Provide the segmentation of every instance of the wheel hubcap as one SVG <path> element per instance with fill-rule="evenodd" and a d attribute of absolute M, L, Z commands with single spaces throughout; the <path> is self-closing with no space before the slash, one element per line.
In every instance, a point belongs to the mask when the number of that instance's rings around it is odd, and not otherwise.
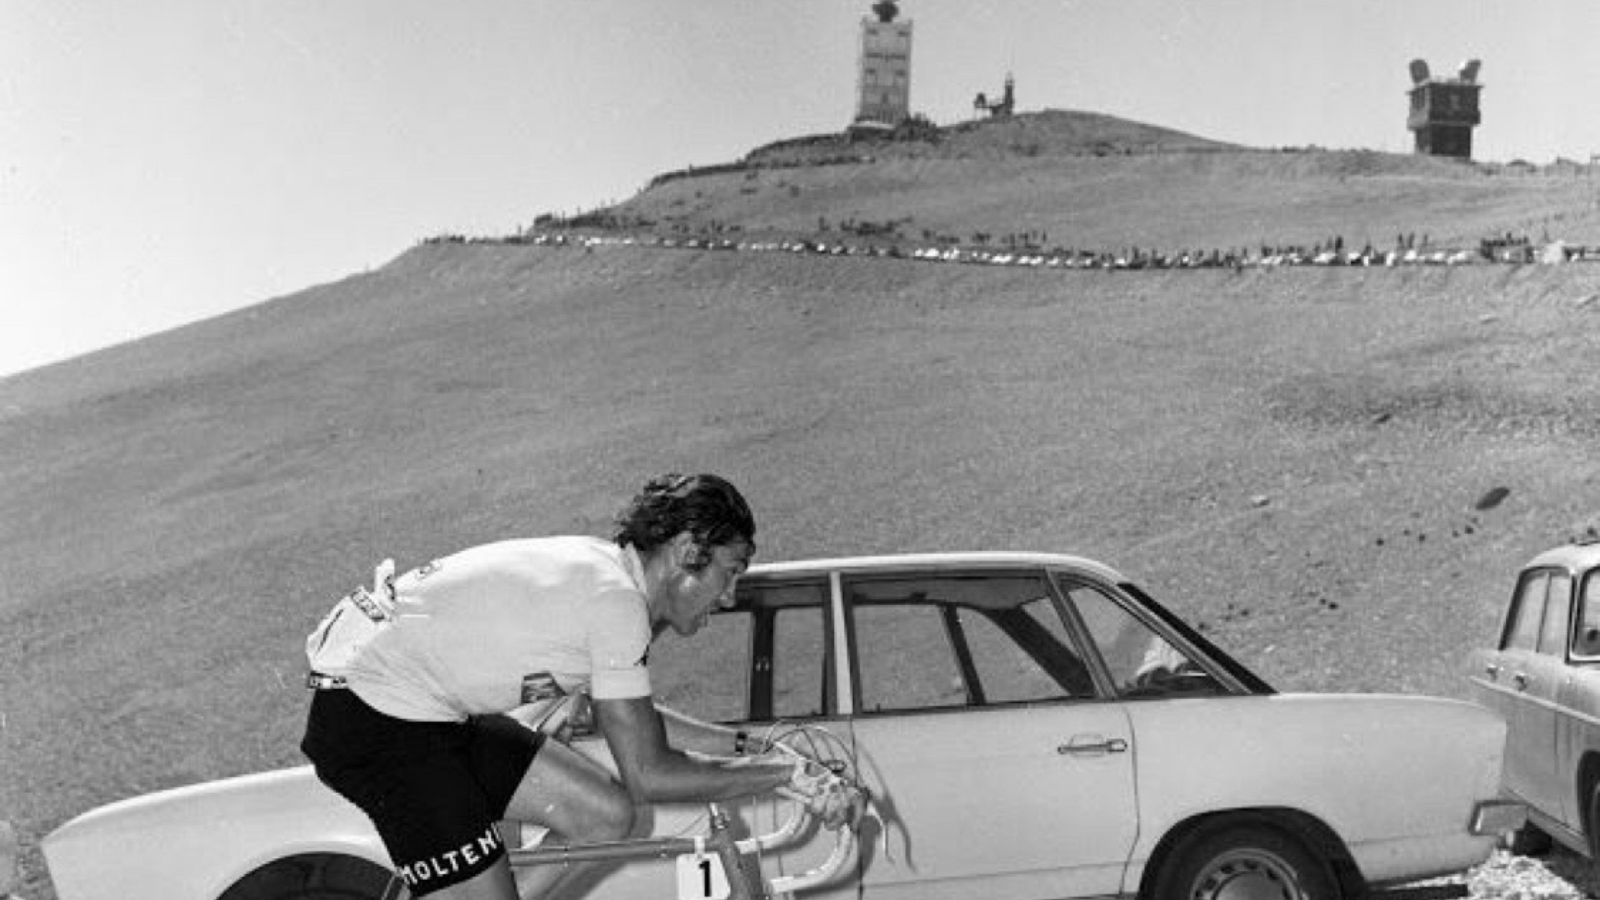
<path fill-rule="evenodd" d="M 1234 851 L 1214 859 L 1210 865 L 1199 874 L 1188 895 L 1191 900 L 1308 900 L 1308 896 L 1298 881 L 1293 867 L 1277 855 L 1259 848 Z"/>

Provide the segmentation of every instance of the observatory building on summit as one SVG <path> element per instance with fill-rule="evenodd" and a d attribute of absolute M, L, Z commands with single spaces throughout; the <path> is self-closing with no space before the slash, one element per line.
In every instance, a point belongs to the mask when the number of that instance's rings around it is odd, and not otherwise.
<path fill-rule="evenodd" d="M 857 109 L 854 126 L 893 128 L 910 116 L 910 65 L 912 34 L 911 20 L 896 21 L 899 10 L 895 0 L 880 0 L 871 6 L 874 16 L 862 19 L 858 68 Z"/>
<path fill-rule="evenodd" d="M 1476 81 L 1481 64 L 1479 60 L 1470 60 L 1463 65 L 1456 78 L 1438 79 L 1431 77 L 1427 64 L 1418 58 L 1410 63 L 1410 72 L 1413 85 L 1409 92 L 1410 108 L 1407 125 L 1415 135 L 1415 153 L 1470 159 L 1472 154 L 1472 129 L 1480 123 L 1479 95 L 1482 85 Z"/>

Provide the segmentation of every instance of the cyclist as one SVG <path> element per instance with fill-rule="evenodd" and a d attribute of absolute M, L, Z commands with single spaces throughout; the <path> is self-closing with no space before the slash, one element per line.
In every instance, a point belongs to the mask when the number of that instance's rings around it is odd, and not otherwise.
<path fill-rule="evenodd" d="M 321 780 L 367 813 L 413 896 L 514 899 L 517 889 L 495 821 L 531 821 L 574 843 L 630 837 L 638 804 L 665 801 L 715 801 L 791 788 L 831 827 L 854 821 L 862 809 L 860 793 L 821 767 L 775 755 L 744 756 L 742 733 L 715 757 L 676 748 L 653 701 L 647 662 L 649 642 L 668 627 L 689 636 L 702 627 L 713 606 L 732 601 L 735 582 L 755 552 L 753 515 L 737 488 L 717 475 L 670 475 L 650 480 L 619 516 L 613 540 L 570 536 L 501 541 L 466 549 L 341 599 L 307 642 L 314 693 L 302 746 Z M 585 756 L 525 725 L 527 710 L 549 707 L 578 694 L 591 698 L 594 722 L 615 760 L 621 783 Z M 573 867 L 547 867 L 524 879 L 525 891 L 543 893 L 575 874 Z M 733 734 L 707 725 L 699 734 Z M 674 723 L 673 737 L 689 732 Z"/>

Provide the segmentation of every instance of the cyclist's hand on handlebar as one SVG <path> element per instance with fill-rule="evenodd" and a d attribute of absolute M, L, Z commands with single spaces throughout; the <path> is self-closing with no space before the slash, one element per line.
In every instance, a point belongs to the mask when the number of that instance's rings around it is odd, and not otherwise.
<path fill-rule="evenodd" d="M 832 794 L 825 810 L 820 815 L 824 825 L 832 831 L 842 827 L 858 828 L 861 820 L 867 809 L 868 799 L 864 789 L 856 785 L 843 783 L 841 790 Z"/>
<path fill-rule="evenodd" d="M 798 757 L 786 791 L 805 805 L 810 813 L 815 816 L 830 830 L 836 830 L 846 825 L 854 827 L 863 815 L 866 807 L 866 796 L 861 788 L 847 781 L 822 764 L 804 757 Z"/>

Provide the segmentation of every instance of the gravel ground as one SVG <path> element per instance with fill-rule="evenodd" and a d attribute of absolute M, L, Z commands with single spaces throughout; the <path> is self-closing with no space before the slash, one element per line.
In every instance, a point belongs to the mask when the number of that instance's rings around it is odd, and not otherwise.
<path fill-rule="evenodd" d="M 1488 861 L 1462 875 L 1439 880 L 1440 884 L 1465 883 L 1473 900 L 1576 900 L 1600 897 L 1600 878 L 1588 861 L 1562 848 L 1556 848 L 1538 857 L 1517 855 L 1497 849 Z"/>

